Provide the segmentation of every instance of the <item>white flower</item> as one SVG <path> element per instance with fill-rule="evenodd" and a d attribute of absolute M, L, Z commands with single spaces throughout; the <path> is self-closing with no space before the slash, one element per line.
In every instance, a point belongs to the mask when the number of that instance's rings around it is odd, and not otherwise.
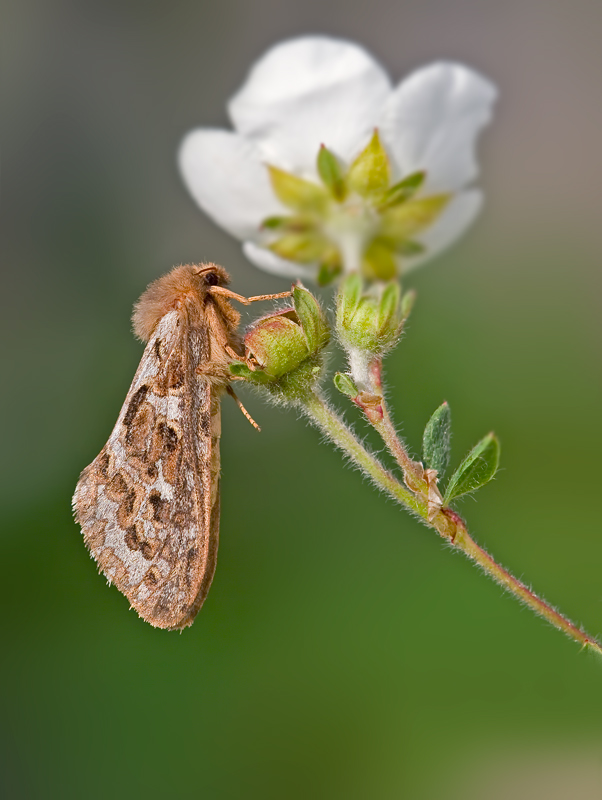
<path fill-rule="evenodd" d="M 244 252 L 253 263 L 268 271 L 291 277 L 319 277 L 324 283 L 338 271 L 361 268 L 368 277 L 386 279 L 402 265 L 405 270 L 442 250 L 463 233 L 476 216 L 482 201 L 481 191 L 468 187 L 478 174 L 475 152 L 477 134 L 489 121 L 497 90 L 489 81 L 463 65 L 443 61 L 417 70 L 395 88 L 381 66 L 359 45 L 322 36 L 308 36 L 284 42 L 270 49 L 252 68 L 246 82 L 227 106 L 235 131 L 201 128 L 188 133 L 180 149 L 179 162 L 186 185 L 203 210 L 217 223 L 243 242 Z"/>

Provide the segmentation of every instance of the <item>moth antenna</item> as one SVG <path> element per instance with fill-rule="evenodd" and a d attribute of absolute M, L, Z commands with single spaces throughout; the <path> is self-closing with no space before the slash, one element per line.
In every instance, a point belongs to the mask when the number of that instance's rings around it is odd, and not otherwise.
<path fill-rule="evenodd" d="M 247 298 L 224 287 L 220 286 L 213 286 L 208 290 L 213 294 L 217 294 L 227 298 L 235 300 L 245 305 L 247 305 L 257 301 L 281 299 L 292 296 L 292 291 L 288 291 L 280 293 L 254 296 Z"/>
<path fill-rule="evenodd" d="M 261 431 L 260 427 L 251 416 L 238 397 L 232 388 L 228 384 L 226 391 L 234 400 L 243 414 L 250 423 L 257 431 Z"/>

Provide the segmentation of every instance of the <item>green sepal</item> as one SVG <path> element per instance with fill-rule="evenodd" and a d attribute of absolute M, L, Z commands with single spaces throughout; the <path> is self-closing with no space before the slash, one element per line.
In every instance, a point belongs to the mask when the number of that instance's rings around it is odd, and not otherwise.
<path fill-rule="evenodd" d="M 299 216 L 272 216 L 263 220 L 261 224 L 261 229 L 276 230 L 284 230 L 288 232 L 296 232 L 298 233 L 308 231 L 315 227 L 315 222 L 307 217 Z"/>
<path fill-rule="evenodd" d="M 268 246 L 274 253 L 284 259 L 306 264 L 319 261 L 328 256 L 333 249 L 330 240 L 312 231 L 300 233 L 293 232 L 286 233 L 280 238 L 272 242 Z"/>
<path fill-rule="evenodd" d="M 445 402 L 436 409 L 426 425 L 423 436 L 423 459 L 426 466 L 437 471 L 439 480 L 443 475 L 449 463 L 451 430 L 451 414 L 449 404 Z"/>
<path fill-rule="evenodd" d="M 423 254 L 426 252 L 426 248 L 421 242 L 410 240 L 405 240 L 397 246 L 397 252 L 403 257 L 415 257 Z"/>
<path fill-rule="evenodd" d="M 378 308 L 377 323 L 380 331 L 390 331 L 398 329 L 401 321 L 400 316 L 401 285 L 395 281 L 388 284 L 383 290 Z"/>
<path fill-rule="evenodd" d="M 448 505 L 452 500 L 462 495 L 476 491 L 491 480 L 496 473 L 499 465 L 500 451 L 499 439 L 491 432 L 479 442 L 470 452 L 451 477 L 444 498 L 444 504 Z"/>
<path fill-rule="evenodd" d="M 396 278 L 398 266 L 394 251 L 387 241 L 379 238 L 374 238 L 365 250 L 362 261 L 362 273 L 368 280 L 375 281 L 388 281 Z"/>
<path fill-rule="evenodd" d="M 318 285 L 322 287 L 327 286 L 333 282 L 342 272 L 342 265 L 339 263 L 334 263 L 322 262 L 319 267 L 316 278 Z"/>
<path fill-rule="evenodd" d="M 248 381 L 260 384 L 268 383 L 270 379 L 262 370 L 252 370 L 244 363 L 235 361 L 235 362 L 230 363 L 229 368 L 230 373 L 235 377 L 241 378 Z"/>
<path fill-rule="evenodd" d="M 294 175 L 271 165 L 268 165 L 269 176 L 275 193 L 279 200 L 286 206 L 298 212 L 308 212 L 320 215 L 324 213 L 330 201 L 328 193 L 322 186 Z"/>
<path fill-rule="evenodd" d="M 294 307 L 306 340 L 309 353 L 313 353 L 321 349 L 327 342 L 329 338 L 329 328 L 325 317 L 315 297 L 299 283 L 293 287 L 292 294 Z"/>
<path fill-rule="evenodd" d="M 361 276 L 357 273 L 351 273 L 340 283 L 337 299 L 337 319 L 344 327 L 348 322 L 357 309 L 362 295 L 363 283 Z"/>
<path fill-rule="evenodd" d="M 272 216 L 264 219 L 262 222 L 260 227 L 264 229 L 278 229 L 287 226 L 288 220 L 291 218 L 287 216 Z"/>
<path fill-rule="evenodd" d="M 403 295 L 401 301 L 401 306 L 400 310 L 402 321 L 405 321 L 409 316 L 413 308 L 416 298 L 417 294 L 415 290 L 410 290 Z"/>
<path fill-rule="evenodd" d="M 363 197 L 373 196 L 386 190 L 390 182 L 390 163 L 386 152 L 381 143 L 378 132 L 375 128 L 372 138 L 366 147 L 357 157 L 351 165 L 347 177 L 348 187 Z"/>
<path fill-rule="evenodd" d="M 411 174 L 391 187 L 384 193 L 378 208 L 382 210 L 403 203 L 410 199 L 419 189 L 424 183 L 426 176 L 426 172 L 420 171 Z"/>
<path fill-rule="evenodd" d="M 451 199 L 451 195 L 441 194 L 409 201 L 403 204 L 389 208 L 382 215 L 379 236 L 389 241 L 392 246 L 403 248 L 414 236 L 425 228 L 431 225 L 440 214 Z"/>
<path fill-rule="evenodd" d="M 357 387 L 349 374 L 347 373 L 336 372 L 333 378 L 333 382 L 338 391 L 350 398 L 356 398 L 359 392 Z"/>
<path fill-rule="evenodd" d="M 321 179 L 332 195 L 334 199 L 340 202 L 344 200 L 347 194 L 347 189 L 345 180 L 339 163 L 335 155 L 323 145 L 321 145 L 317 159 L 317 169 Z"/>

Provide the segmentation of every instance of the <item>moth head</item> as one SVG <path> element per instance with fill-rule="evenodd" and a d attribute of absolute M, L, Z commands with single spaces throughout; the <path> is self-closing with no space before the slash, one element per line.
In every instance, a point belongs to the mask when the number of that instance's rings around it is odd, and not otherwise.
<path fill-rule="evenodd" d="M 228 273 L 221 266 L 214 264 L 180 265 L 150 284 L 135 305 L 132 321 L 135 334 L 145 342 L 149 339 L 160 320 L 171 311 L 185 307 L 189 312 L 189 318 L 193 323 L 213 286 L 226 286 L 230 280 Z"/>
<path fill-rule="evenodd" d="M 210 290 L 213 286 L 227 286 L 230 282 L 230 277 L 224 268 L 215 264 L 203 264 L 198 267 L 196 272 L 203 286 Z"/>

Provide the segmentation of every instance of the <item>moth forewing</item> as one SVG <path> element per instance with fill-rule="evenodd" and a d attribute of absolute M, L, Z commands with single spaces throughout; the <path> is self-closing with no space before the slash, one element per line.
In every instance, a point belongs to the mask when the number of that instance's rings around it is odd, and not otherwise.
<path fill-rule="evenodd" d="M 226 271 L 216 265 L 186 266 L 176 268 L 148 287 L 134 310 L 134 331 L 148 343 L 110 439 L 96 459 L 82 472 L 74 497 L 74 509 L 87 545 L 104 575 L 122 591 L 142 618 L 158 628 L 179 629 L 191 624 L 210 588 L 216 564 L 219 529 L 219 482 L 220 394 L 227 385 L 230 354 L 240 349 L 237 327 L 239 316 L 224 295 L 211 294 L 211 286 L 222 286 L 229 281 Z"/>

